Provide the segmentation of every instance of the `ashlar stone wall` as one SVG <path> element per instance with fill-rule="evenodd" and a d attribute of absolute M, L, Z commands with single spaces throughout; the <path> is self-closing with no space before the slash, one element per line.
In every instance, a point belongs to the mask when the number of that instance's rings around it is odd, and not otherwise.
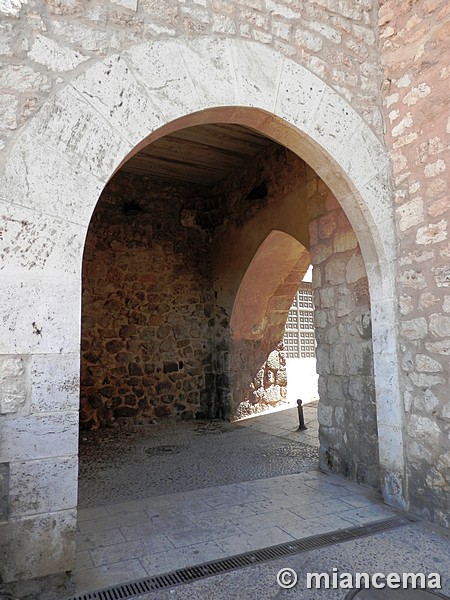
<path fill-rule="evenodd" d="M 212 349 L 220 347 L 221 341 L 215 337 L 219 318 L 210 281 L 210 245 L 207 231 L 184 226 L 181 217 L 184 206 L 191 205 L 202 195 L 198 189 L 146 177 L 132 176 L 122 172 L 115 176 L 103 192 L 93 216 L 86 241 L 83 270 L 81 402 L 81 425 L 90 428 L 113 424 L 121 417 L 154 417 L 177 416 L 181 418 L 191 418 L 200 413 L 214 417 L 217 403 L 216 379 L 220 374 Z M 227 321 L 219 329 L 219 339 L 227 334 Z"/>
<path fill-rule="evenodd" d="M 293 2 L 289 0 L 205 0 L 201 2 L 178 0 L 7 0 L 0 3 L 0 149 L 7 149 L 0 156 L 0 165 L 13 142 L 17 132 L 37 113 L 47 99 L 78 74 L 103 57 L 146 41 L 180 37 L 193 38 L 206 35 L 253 40 L 267 46 L 301 63 L 323 79 L 350 102 L 380 136 L 382 131 L 382 107 L 378 92 L 381 75 L 377 44 L 376 21 L 377 3 L 372 0 L 315 0 L 308 2 Z"/>
<path fill-rule="evenodd" d="M 414 2 L 386 0 L 379 9 L 381 53 L 384 69 L 383 95 L 386 126 L 386 140 L 391 156 L 395 184 L 394 198 L 399 247 L 398 273 L 397 277 L 401 320 L 402 383 L 407 437 L 407 463 L 411 508 L 423 517 L 435 520 L 445 526 L 450 526 L 449 498 L 450 494 L 450 415 L 449 387 L 450 368 L 450 249 L 448 224 L 450 217 L 450 118 L 449 114 L 450 98 L 450 4 L 445 0 L 418 0 Z"/>
<path fill-rule="evenodd" d="M 308 208 L 311 215 L 310 230 L 311 245 L 310 250 L 313 267 L 313 279 L 317 365 L 320 401 L 318 409 L 320 448 L 320 465 L 322 469 L 349 477 L 374 487 L 379 486 L 379 468 L 376 405 L 374 377 L 370 301 L 367 277 L 364 262 L 356 236 L 344 212 L 326 186 L 310 170 L 308 178 Z"/>

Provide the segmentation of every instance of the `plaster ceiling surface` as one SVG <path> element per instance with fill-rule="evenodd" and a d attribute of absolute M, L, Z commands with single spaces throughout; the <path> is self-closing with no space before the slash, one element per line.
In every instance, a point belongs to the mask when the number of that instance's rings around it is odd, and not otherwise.
<path fill-rule="evenodd" d="M 265 148 L 275 142 L 251 129 L 240 125 L 224 124 L 209 124 L 189 127 L 167 135 L 148 145 L 131 158 L 123 165 L 122 170 L 130 173 L 168 179 L 184 183 L 206 186 L 210 186 L 220 181 L 233 171 L 247 164 Z"/>

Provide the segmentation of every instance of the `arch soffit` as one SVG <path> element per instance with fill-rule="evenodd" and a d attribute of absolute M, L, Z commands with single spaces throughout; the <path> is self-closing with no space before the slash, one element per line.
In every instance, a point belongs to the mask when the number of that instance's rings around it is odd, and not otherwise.
<path fill-rule="evenodd" d="M 234 339 L 257 339 L 264 336 L 267 323 L 273 308 L 271 304 L 280 292 L 280 286 L 283 286 L 283 297 L 278 298 L 285 304 L 276 308 L 284 313 L 283 328 L 291 304 L 302 277 L 308 268 L 310 261 L 309 253 L 303 245 L 292 236 L 279 230 L 272 230 L 263 241 L 255 253 L 252 260 L 247 268 L 236 295 L 231 315 L 230 324 Z M 286 282 L 291 274 L 293 281 Z"/>

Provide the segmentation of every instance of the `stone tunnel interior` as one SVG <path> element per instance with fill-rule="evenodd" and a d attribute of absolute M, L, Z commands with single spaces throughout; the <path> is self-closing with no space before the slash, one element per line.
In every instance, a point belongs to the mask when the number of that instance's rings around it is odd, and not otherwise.
<path fill-rule="evenodd" d="M 80 428 L 94 430 L 113 426 L 126 419 L 231 419 L 265 402 L 282 401 L 285 394 L 285 371 L 267 363 L 268 357 L 276 363 L 289 309 L 303 276 L 312 262 L 319 386 L 320 468 L 350 477 L 377 488 L 379 484 L 376 414 L 368 282 L 360 247 L 348 219 L 328 187 L 302 159 L 275 142 L 244 126 L 218 123 L 185 128 L 157 140 L 132 157 L 108 182 L 94 211 L 86 241 L 83 266 Z"/>

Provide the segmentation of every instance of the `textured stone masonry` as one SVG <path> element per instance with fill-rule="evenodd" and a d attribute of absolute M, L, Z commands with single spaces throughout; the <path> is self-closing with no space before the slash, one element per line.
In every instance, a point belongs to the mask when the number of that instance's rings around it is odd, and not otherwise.
<path fill-rule="evenodd" d="M 308 172 L 308 210 L 316 216 L 310 221 L 311 259 L 313 266 L 313 281 L 315 312 L 315 324 L 320 401 L 318 412 L 320 431 L 320 464 L 324 470 L 352 477 L 358 481 L 375 487 L 379 486 L 379 474 L 376 403 L 373 367 L 372 333 L 369 291 L 366 271 L 359 244 L 349 221 L 334 197 L 313 172 Z"/>
<path fill-rule="evenodd" d="M 450 430 L 448 389 L 449 377 L 450 329 L 447 313 L 450 282 L 448 223 L 450 215 L 449 180 L 450 156 L 450 71 L 449 67 L 450 11 L 448 2 L 440 0 L 419 0 L 413 4 L 388 0 L 382 4 L 379 14 L 381 53 L 384 69 L 383 89 L 386 119 L 386 140 L 391 154 L 395 185 L 394 198 L 400 247 L 399 251 L 398 290 L 401 315 L 402 359 L 404 397 L 408 436 L 408 465 L 412 505 L 421 514 L 449 527 L 448 499 L 450 495 L 450 471 L 448 467 L 449 438 Z"/>
<path fill-rule="evenodd" d="M 178 186 L 149 178 L 119 174 L 105 189 L 94 215 L 87 238 L 84 263 L 83 288 L 81 401 L 81 425 L 90 428 L 113 424 L 121 417 L 158 417 L 177 416 L 190 419 L 200 412 L 213 416 L 215 401 L 215 372 L 211 350 L 218 315 L 210 282 L 209 236 L 206 231 L 184 227 L 180 218 L 182 207 L 194 203 L 201 193 L 187 186 Z M 133 213 L 133 203 L 141 210 Z"/>
<path fill-rule="evenodd" d="M 15 132 L 29 120 L 55 91 L 100 58 L 142 42 L 173 37 L 212 35 L 254 40 L 300 62 L 323 78 L 350 102 L 380 135 L 382 129 L 381 104 L 377 92 L 381 78 L 375 30 L 376 12 L 371 0 L 357 3 L 347 0 L 337 3 L 326 0 L 297 3 L 286 0 L 242 0 L 235 2 L 224 0 L 206 0 L 202 2 L 187 2 L 180 0 L 104 0 L 98 3 L 91 0 L 6 0 L 0 4 L 0 116 L 0 144 L 2 148 L 13 143 Z"/>
<path fill-rule="evenodd" d="M 240 234 L 243 229 L 254 230 L 264 212 L 277 210 L 277 205 L 305 177 L 304 163 L 290 152 L 274 145 L 261 153 L 253 164 L 207 190 L 151 178 L 119 173 L 107 186 L 94 213 L 86 241 L 83 270 L 81 404 L 81 425 L 90 429 L 112 424 L 124 417 L 228 417 L 262 410 L 286 400 L 286 371 L 283 353 L 276 347 L 282 338 L 287 314 L 294 294 L 309 263 L 309 255 L 302 261 L 303 271 L 289 271 L 287 284 L 282 266 L 270 255 L 264 267 L 280 271 L 282 277 L 276 290 L 266 289 L 267 299 L 260 297 L 252 299 L 266 307 L 260 321 L 269 325 L 256 340 L 247 339 L 242 346 L 232 341 L 233 333 L 229 326 L 234 303 L 227 304 L 226 298 L 216 301 L 213 286 L 213 271 L 220 272 L 224 265 L 213 265 L 216 241 Z M 267 197 L 256 201 L 244 200 L 251 190 L 262 182 L 267 186 Z M 239 256 L 241 248 L 227 245 L 223 262 L 231 255 Z M 232 272 L 232 284 L 235 294 L 239 285 L 239 273 Z M 264 274 L 258 271 L 257 276 L 264 286 Z M 264 233 L 262 229 L 258 234 L 263 242 Z M 241 270 L 247 266 L 244 259 Z"/>
<path fill-rule="evenodd" d="M 370 403 L 346 422 L 354 393 L 345 383 L 347 367 L 356 366 L 352 378 L 366 385 L 369 369 L 368 306 L 361 255 L 369 286 L 380 483 L 386 502 L 449 527 L 450 467 L 450 411 L 448 399 L 450 343 L 449 198 L 449 45 L 450 9 L 447 0 L 307 0 L 207 0 L 199 2 L 168 0 L 5 0 L 0 3 L 0 267 L 3 275 L 0 293 L 1 411 L 0 464 L 9 465 L 8 520 L 0 522 L 0 568 L 3 579 L 27 578 L 72 569 L 75 548 L 81 264 L 87 226 L 100 194 L 120 164 L 138 144 L 168 128 L 220 121 L 245 124 L 288 147 L 316 171 L 339 202 L 358 240 L 336 228 L 323 205 L 311 203 L 304 167 L 290 170 L 295 180 L 261 209 L 244 201 L 259 178 L 257 172 L 228 189 L 232 218 L 214 232 L 211 287 L 221 310 L 206 362 L 214 377 L 216 405 L 211 410 L 225 414 L 241 399 L 274 346 L 264 347 L 261 339 L 276 341 L 286 300 L 284 284 L 295 285 L 288 272 L 300 273 L 309 248 L 308 221 L 317 223 L 315 287 L 318 295 L 317 327 L 323 334 L 321 407 L 322 466 L 328 444 L 333 450 L 333 466 L 367 481 L 374 481 L 374 408 Z M 255 313 L 256 334 L 237 328 L 239 340 L 222 340 L 222 328 L 236 316 L 234 301 L 248 272 L 253 286 L 259 284 L 251 268 L 259 249 L 284 251 L 286 272 L 263 275 L 271 286 L 261 313 Z M 178 347 L 170 347 L 157 375 L 183 377 Z M 197 207 L 186 206 L 176 223 L 193 232 Z M 207 232 L 221 224 L 224 203 L 208 213 Z M 342 326 L 345 354 L 331 340 L 334 320 Z M 130 403 L 135 407 L 142 381 L 134 368 Z M 128 333 L 130 364 L 141 365 L 131 329 Z M 363 432 L 355 422 L 368 427 L 368 455 L 358 444 Z M 251 229 L 256 233 L 250 246 L 237 241 Z M 239 259 L 227 252 L 227 243 L 235 248 Z M 105 355 L 115 361 L 114 343 Z M 109 341 L 120 339 L 111 325 Z M 58 488 L 49 484 L 58 472 Z M 317 182 L 308 184 L 321 196 Z M 274 319 L 261 326 L 267 313 Z M 234 210 L 243 201 L 244 214 Z"/>

